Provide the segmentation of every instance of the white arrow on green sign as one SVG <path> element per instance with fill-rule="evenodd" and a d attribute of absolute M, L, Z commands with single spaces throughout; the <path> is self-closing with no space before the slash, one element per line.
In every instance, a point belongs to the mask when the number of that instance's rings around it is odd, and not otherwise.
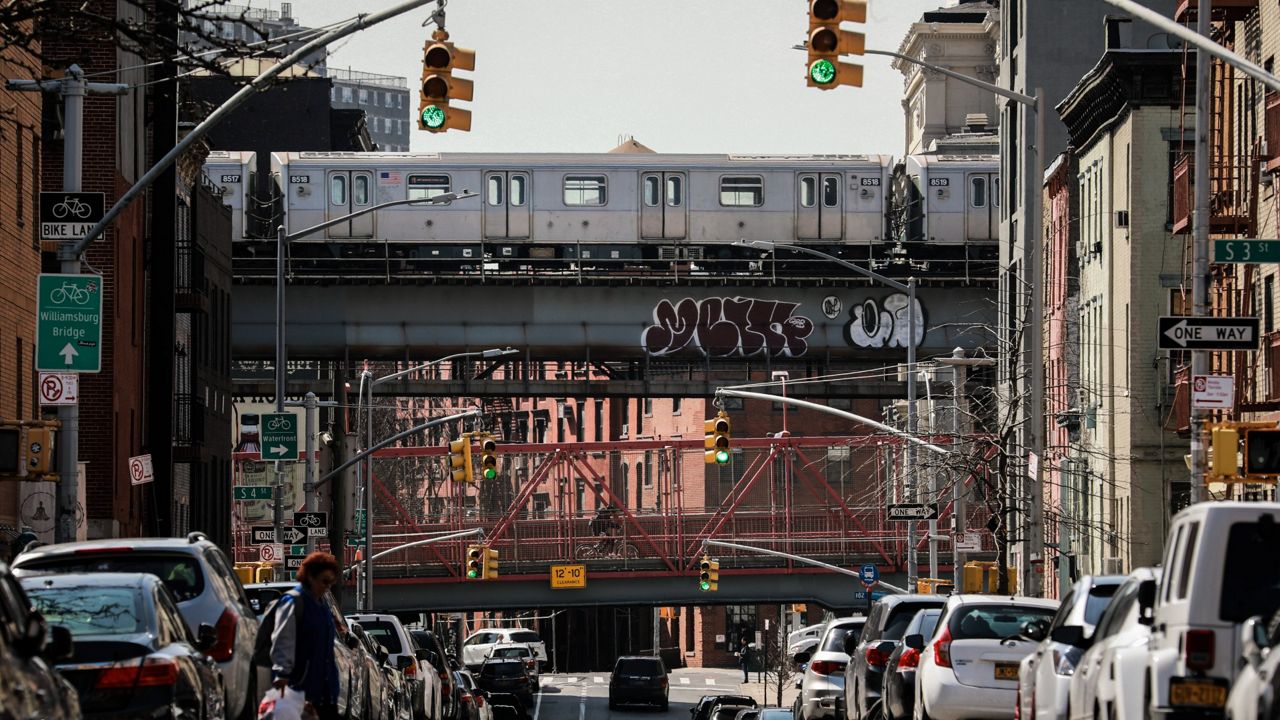
<path fill-rule="evenodd" d="M 36 370 L 81 373 L 96 373 L 101 371 L 101 339 L 103 284 L 101 276 L 81 274 L 41 274 L 38 279 L 37 300 Z"/>
<path fill-rule="evenodd" d="M 297 460 L 298 452 L 298 439 L 297 416 L 291 413 L 263 414 L 261 425 L 261 459 L 266 460 Z"/>

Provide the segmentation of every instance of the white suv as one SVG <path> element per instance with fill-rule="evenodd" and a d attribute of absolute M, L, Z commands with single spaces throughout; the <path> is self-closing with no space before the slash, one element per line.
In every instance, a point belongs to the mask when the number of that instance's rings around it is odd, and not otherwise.
<path fill-rule="evenodd" d="M 1147 676 L 1142 691 L 1148 717 L 1182 717 L 1223 711 L 1241 652 L 1240 631 L 1244 622 L 1255 615 L 1270 616 L 1280 605 L 1280 509 L 1280 503 L 1244 502 L 1205 502 L 1188 507 L 1173 518 L 1163 561 L 1164 571 L 1158 588 L 1146 585 L 1139 604 L 1154 607 Z"/>
<path fill-rule="evenodd" d="M 517 644 L 529 646 L 536 657 L 540 668 L 545 669 L 548 659 L 545 644 L 536 633 L 524 628 L 482 628 L 468 636 L 463 643 L 461 660 L 464 665 L 473 672 L 483 664 L 496 645 L 503 644 Z"/>
<path fill-rule="evenodd" d="M 391 666 L 402 670 L 411 690 L 414 720 L 443 720 L 442 708 L 444 704 L 439 671 L 427 661 L 428 651 L 420 648 L 396 615 L 382 614 L 355 614 L 347 616 L 348 620 L 359 623 L 367 635 L 387 649 Z"/>

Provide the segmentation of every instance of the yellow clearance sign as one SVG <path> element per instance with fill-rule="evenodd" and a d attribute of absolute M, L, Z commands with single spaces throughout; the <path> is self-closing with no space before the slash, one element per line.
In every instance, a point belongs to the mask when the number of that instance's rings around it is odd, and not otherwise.
<path fill-rule="evenodd" d="M 586 576 L 585 565 L 553 565 L 550 569 L 550 589 L 561 589 L 584 588 L 586 584 Z"/>

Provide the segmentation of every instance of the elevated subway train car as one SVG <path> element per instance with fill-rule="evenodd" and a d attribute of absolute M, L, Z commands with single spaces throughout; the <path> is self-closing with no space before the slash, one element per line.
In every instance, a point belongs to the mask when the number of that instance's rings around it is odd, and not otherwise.
<path fill-rule="evenodd" d="M 891 191 L 894 206 L 891 233 L 907 242 L 941 246 L 997 242 L 999 233 L 1000 199 L 999 156 L 995 155 L 922 153 L 906 156 L 902 164 L 895 169 Z"/>

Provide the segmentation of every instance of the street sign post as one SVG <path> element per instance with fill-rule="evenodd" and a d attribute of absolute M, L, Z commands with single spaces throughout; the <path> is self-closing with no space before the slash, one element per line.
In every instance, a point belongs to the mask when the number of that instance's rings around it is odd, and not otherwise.
<path fill-rule="evenodd" d="M 552 565 L 550 569 L 550 589 L 584 588 L 586 584 L 586 574 L 585 565 Z"/>
<path fill-rule="evenodd" d="M 43 406 L 76 405 L 78 401 L 78 375 L 74 373 L 42 372 L 39 375 L 39 402 Z"/>
<path fill-rule="evenodd" d="M 1223 351 L 1234 350 L 1257 350 L 1259 346 L 1259 321 L 1257 317 L 1213 317 L 1161 316 L 1159 322 L 1158 349 Z"/>
<path fill-rule="evenodd" d="M 101 275 L 41 274 L 38 279 L 37 298 L 36 369 L 72 373 L 96 373 L 101 371 L 101 337 L 103 286 Z"/>
<path fill-rule="evenodd" d="M 298 429 L 297 417 L 292 413 L 271 413 L 262 415 L 261 426 L 261 459 L 266 460 L 298 460 Z"/>
<path fill-rule="evenodd" d="M 259 544 L 274 543 L 276 540 L 274 526 L 269 525 L 267 526 L 251 526 L 251 536 L 250 540 L 252 544 Z"/>
<path fill-rule="evenodd" d="M 902 504 L 889 504 L 886 520 L 895 521 L 936 520 L 939 516 L 938 507 L 936 503 L 906 503 Z"/>
<path fill-rule="evenodd" d="M 1280 262 L 1280 240 L 1272 239 L 1215 239 L 1213 250 L 1214 263 L 1275 263 Z"/>
<path fill-rule="evenodd" d="M 142 455 L 128 458 L 128 467 L 130 476 L 131 484 L 135 486 L 149 483 L 154 481 L 154 476 L 152 458 L 150 454 Z"/>
<path fill-rule="evenodd" d="M 101 192 L 40 192 L 39 211 L 41 240 L 56 241 L 77 240 L 86 236 L 93 226 L 102 220 L 105 214 L 105 195 Z"/>
<path fill-rule="evenodd" d="M 233 488 L 233 500 L 238 501 L 252 501 L 271 500 L 273 497 L 273 488 L 270 486 L 237 486 Z"/>

